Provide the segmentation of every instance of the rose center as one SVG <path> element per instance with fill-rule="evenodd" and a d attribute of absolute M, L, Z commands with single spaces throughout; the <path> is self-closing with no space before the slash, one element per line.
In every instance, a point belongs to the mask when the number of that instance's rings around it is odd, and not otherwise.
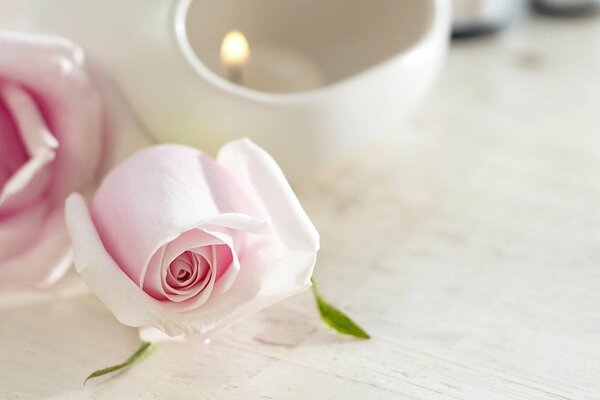
<path fill-rule="evenodd" d="M 210 267 L 206 259 L 202 256 L 191 251 L 185 251 L 179 255 L 176 259 L 171 262 L 168 269 L 167 283 L 174 289 L 184 289 L 192 286 L 199 282 L 204 281 L 210 271 Z"/>
<path fill-rule="evenodd" d="M 177 279 L 181 281 L 186 280 L 191 276 L 191 273 L 189 271 L 183 270 L 181 270 L 178 272 Z"/>

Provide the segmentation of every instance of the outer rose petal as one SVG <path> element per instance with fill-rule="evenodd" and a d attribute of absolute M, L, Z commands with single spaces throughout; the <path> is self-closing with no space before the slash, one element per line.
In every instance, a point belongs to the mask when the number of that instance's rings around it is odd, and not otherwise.
<path fill-rule="evenodd" d="M 220 151 L 216 160 L 238 179 L 239 184 L 246 187 L 246 192 L 256 196 L 256 201 L 261 204 L 266 215 L 267 220 L 273 230 L 277 234 L 288 251 L 283 257 L 315 259 L 319 246 L 319 234 L 303 209 L 280 168 L 269 154 L 247 138 L 227 143 Z M 312 267 L 307 269 L 304 263 L 299 263 L 295 271 L 290 267 L 278 270 L 273 268 L 269 280 L 263 289 L 265 293 L 277 294 L 286 291 L 288 287 L 295 288 L 301 285 L 309 287 L 312 273 Z"/>

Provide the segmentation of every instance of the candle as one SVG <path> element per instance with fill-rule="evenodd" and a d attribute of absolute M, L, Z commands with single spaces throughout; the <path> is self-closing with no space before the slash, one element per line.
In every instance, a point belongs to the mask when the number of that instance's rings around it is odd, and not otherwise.
<path fill-rule="evenodd" d="M 221 47 L 221 57 L 223 65 L 227 73 L 227 78 L 234 83 L 243 84 L 243 66 L 247 63 L 249 56 L 249 46 L 246 38 L 240 31 L 230 31 L 224 38 Z"/>
<path fill-rule="evenodd" d="M 315 62 L 300 53 L 290 49 L 264 44 L 257 44 L 252 46 L 252 53 L 246 37 L 240 32 L 235 30 L 229 32 L 223 39 L 220 52 L 223 76 L 232 82 L 241 85 L 260 91 L 276 93 L 294 92 L 313 89 L 325 84 L 324 74 Z"/>

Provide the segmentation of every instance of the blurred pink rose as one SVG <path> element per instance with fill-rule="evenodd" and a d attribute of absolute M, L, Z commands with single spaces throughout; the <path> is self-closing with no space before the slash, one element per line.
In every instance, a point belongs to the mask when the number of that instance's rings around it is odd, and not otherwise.
<path fill-rule="evenodd" d="M 103 153 L 102 111 L 100 97 L 90 81 L 85 69 L 82 50 L 62 38 L 0 32 L 0 287 L 19 287 L 51 283 L 61 276 L 71 262 L 70 248 L 63 217 L 63 201 L 70 192 L 86 190 L 96 177 Z"/>
<path fill-rule="evenodd" d="M 216 161 L 192 148 L 179 145 L 155 146 L 139 152 L 115 168 L 106 176 L 95 197 L 89 212 L 81 195 L 72 195 L 67 201 L 67 224 L 73 243 L 76 268 L 88 286 L 110 309 L 121 323 L 135 327 L 156 327 L 171 336 L 194 332 L 204 334 L 223 324 L 308 288 L 319 246 L 319 236 L 276 163 L 265 151 L 246 139 L 232 142 L 222 148 Z"/>

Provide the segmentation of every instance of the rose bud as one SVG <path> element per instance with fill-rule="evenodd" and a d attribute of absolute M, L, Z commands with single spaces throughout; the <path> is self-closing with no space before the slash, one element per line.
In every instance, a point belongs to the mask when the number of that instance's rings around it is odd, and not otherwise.
<path fill-rule="evenodd" d="M 87 285 L 114 314 L 121 323 L 134 327 L 155 327 L 172 336 L 193 333 L 205 334 L 240 317 L 309 288 L 319 244 L 319 236 L 274 160 L 263 150 L 245 138 L 223 146 L 215 160 L 192 148 L 180 145 L 159 145 L 138 152 L 112 170 L 105 178 L 97 192 L 89 211 L 81 195 L 74 194 L 67 201 L 67 224 L 73 244 L 76 268 Z"/>

